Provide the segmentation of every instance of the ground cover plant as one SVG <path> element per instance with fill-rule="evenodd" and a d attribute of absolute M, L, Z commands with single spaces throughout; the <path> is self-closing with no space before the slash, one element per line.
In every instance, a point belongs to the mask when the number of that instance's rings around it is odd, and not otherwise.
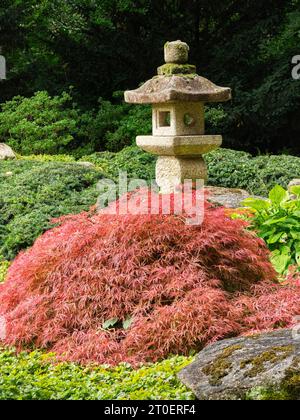
<path fill-rule="evenodd" d="M 114 368 L 105 366 L 89 366 L 85 367 L 71 363 L 55 363 L 55 355 L 37 352 L 16 354 L 12 349 L 0 349 L 0 400 L 187 400 L 194 399 L 193 394 L 177 379 L 176 374 L 194 359 L 193 358 L 175 357 L 153 365 L 144 366 L 134 371 L 129 365 L 123 364 Z"/>
<path fill-rule="evenodd" d="M 245 229 L 244 221 L 231 219 L 222 208 L 214 208 L 207 202 L 204 224 L 200 226 L 187 226 L 179 216 L 122 216 L 84 213 L 68 217 L 62 221 L 62 225 L 51 230 L 38 239 L 32 249 L 20 255 L 10 267 L 7 280 L 0 288 L 0 313 L 7 318 L 7 333 L 6 344 L 15 346 L 20 349 L 34 346 L 55 352 L 61 357 L 74 361 L 118 364 L 125 361 L 135 364 L 163 359 L 170 354 L 187 354 L 193 350 L 199 350 L 209 342 L 258 329 L 272 329 L 279 325 L 290 325 L 299 306 L 299 291 L 296 286 L 284 287 L 275 284 L 276 274 L 269 261 L 268 252 L 263 241 Z M 274 309 L 279 298 L 290 305 Z"/>

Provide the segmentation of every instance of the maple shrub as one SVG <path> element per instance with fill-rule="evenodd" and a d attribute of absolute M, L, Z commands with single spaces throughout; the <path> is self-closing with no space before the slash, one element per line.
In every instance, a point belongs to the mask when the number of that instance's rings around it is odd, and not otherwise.
<path fill-rule="evenodd" d="M 9 268 L 7 279 L 0 287 L 0 314 L 6 318 L 6 345 L 12 345 L 21 350 L 35 347 L 56 353 L 60 359 L 85 363 L 91 362 L 115 364 L 126 362 L 136 365 L 147 362 L 155 362 L 173 354 L 189 355 L 191 351 L 199 351 L 206 344 L 218 340 L 257 330 L 265 330 L 292 325 L 294 316 L 300 309 L 300 288 L 296 285 L 283 286 L 276 282 L 276 274 L 269 260 L 269 253 L 263 240 L 245 229 L 246 221 L 231 219 L 223 208 L 217 208 L 205 201 L 205 216 L 202 224 L 196 226 L 186 225 L 182 216 L 170 215 L 110 215 L 106 213 L 83 213 L 61 219 L 61 225 L 49 230 L 37 240 L 32 248 L 20 254 Z M 147 193 L 141 193 L 141 203 L 146 203 Z"/>

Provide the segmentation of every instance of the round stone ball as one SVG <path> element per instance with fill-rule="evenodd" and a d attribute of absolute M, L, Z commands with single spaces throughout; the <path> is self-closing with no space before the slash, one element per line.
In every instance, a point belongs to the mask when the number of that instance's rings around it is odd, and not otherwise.
<path fill-rule="evenodd" d="M 169 42 L 165 44 L 165 62 L 168 63 L 180 64 L 184 64 L 188 63 L 189 53 L 189 46 L 185 42 L 179 41 L 175 41 L 173 42 Z"/>

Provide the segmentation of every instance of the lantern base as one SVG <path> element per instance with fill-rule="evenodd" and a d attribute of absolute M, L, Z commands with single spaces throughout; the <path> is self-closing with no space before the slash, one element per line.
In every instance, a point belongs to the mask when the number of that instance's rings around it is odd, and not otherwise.
<path fill-rule="evenodd" d="M 202 157 L 192 158 L 183 158 L 172 156 L 159 156 L 156 166 L 156 181 L 162 194 L 170 194 L 175 192 L 178 186 L 189 180 L 195 181 L 200 180 L 207 181 L 207 169 L 205 161 Z"/>

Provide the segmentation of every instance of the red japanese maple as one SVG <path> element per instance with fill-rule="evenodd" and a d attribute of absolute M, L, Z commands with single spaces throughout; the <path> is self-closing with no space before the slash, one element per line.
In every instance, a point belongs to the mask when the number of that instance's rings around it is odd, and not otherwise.
<path fill-rule="evenodd" d="M 281 286 L 274 283 L 276 275 L 268 259 L 269 253 L 262 240 L 245 230 L 245 223 L 239 220 L 231 220 L 222 208 L 215 208 L 206 202 L 204 223 L 199 226 L 187 226 L 182 218 L 174 215 L 116 215 L 88 213 L 67 217 L 61 220 L 61 225 L 52 229 L 39 238 L 31 249 L 19 255 L 10 268 L 7 281 L 0 287 L 0 314 L 5 316 L 7 323 L 6 345 L 13 345 L 20 349 L 34 346 L 56 352 L 63 359 L 82 362 L 94 362 L 115 364 L 121 362 L 137 363 L 157 360 L 172 354 L 187 354 L 192 350 L 200 350 L 206 343 L 255 330 L 269 329 L 291 325 L 294 316 L 300 309 L 300 288 L 296 286 Z"/>

